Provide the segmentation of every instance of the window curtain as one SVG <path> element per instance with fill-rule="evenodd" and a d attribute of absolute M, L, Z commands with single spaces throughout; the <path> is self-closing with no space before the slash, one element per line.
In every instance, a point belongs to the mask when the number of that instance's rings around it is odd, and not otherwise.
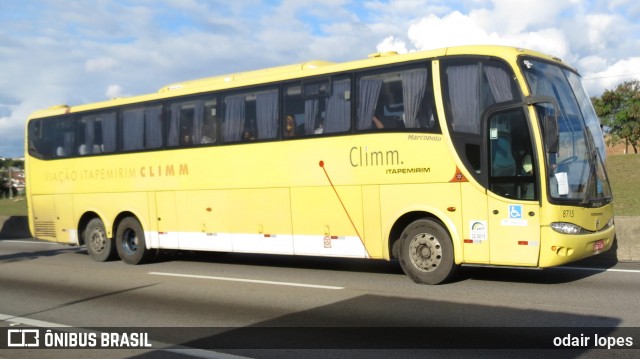
<path fill-rule="evenodd" d="M 509 101 L 513 100 L 514 98 L 512 91 L 510 78 L 503 68 L 488 65 L 484 67 L 484 68 L 487 79 L 488 80 L 490 89 L 497 103 Z"/>
<path fill-rule="evenodd" d="M 123 122 L 123 150 L 135 150 L 142 149 L 144 146 L 143 140 L 144 136 L 144 125 L 145 115 L 144 110 L 134 110 L 124 111 Z"/>
<path fill-rule="evenodd" d="M 403 99 L 403 103 L 405 114 L 405 128 L 416 128 L 420 127 L 418 119 L 418 113 L 425 94 L 426 86 L 428 78 L 428 71 L 420 69 L 420 70 L 403 72 L 402 75 Z"/>
<path fill-rule="evenodd" d="M 350 80 L 343 80 L 341 81 L 334 82 L 332 94 L 327 103 L 325 130 L 325 133 L 343 132 L 349 130 L 350 126 L 350 101 L 345 98 L 350 89 Z"/>
<path fill-rule="evenodd" d="M 235 142 L 240 141 L 241 135 L 244 128 L 245 116 L 245 98 L 244 94 L 239 96 L 230 96 L 225 99 L 226 108 L 225 115 L 225 121 L 222 127 L 223 133 L 223 138 L 224 142 Z"/>
<path fill-rule="evenodd" d="M 479 80 L 479 65 L 463 65 L 459 66 L 449 66 L 446 71 L 448 81 L 449 93 L 449 97 L 451 102 L 452 118 L 452 124 L 454 131 L 475 134 L 480 134 L 480 108 L 478 92 Z"/>
<path fill-rule="evenodd" d="M 107 153 L 111 153 L 115 152 L 116 148 L 117 139 L 116 132 L 116 117 L 115 113 L 110 113 L 102 116 L 102 125 L 103 147 L 103 152 Z"/>
<path fill-rule="evenodd" d="M 146 148 L 158 148 L 162 146 L 162 109 L 161 105 L 156 107 L 152 107 L 145 110 L 145 138 Z"/>
<path fill-rule="evenodd" d="M 193 138 L 192 144 L 198 145 L 202 143 L 203 128 L 204 120 L 204 108 L 205 106 L 204 101 L 196 101 L 194 104 L 194 113 L 192 135 L 192 140 Z"/>
<path fill-rule="evenodd" d="M 177 146 L 179 142 L 179 132 L 180 122 L 179 124 L 180 116 L 180 110 L 181 106 L 178 104 L 171 104 L 170 109 L 171 116 L 170 117 L 169 132 L 167 140 L 167 145 L 171 147 Z"/>
<path fill-rule="evenodd" d="M 304 112 L 305 120 L 305 133 L 308 135 L 314 134 L 316 126 L 316 120 L 318 115 L 319 109 L 320 100 L 316 98 L 317 99 L 305 99 L 305 108 Z"/>
<path fill-rule="evenodd" d="M 256 97 L 257 115 L 257 139 L 268 139 L 276 137 L 277 132 L 278 96 L 278 90 L 271 91 L 262 93 L 258 93 Z"/>
<path fill-rule="evenodd" d="M 363 130 L 372 128 L 373 124 L 372 120 L 383 82 L 381 79 L 361 79 L 359 82 L 359 98 L 357 114 L 357 128 Z"/>
<path fill-rule="evenodd" d="M 305 126 L 305 134 L 310 135 L 315 134 L 316 126 L 319 126 L 319 123 L 316 123 L 320 106 L 320 99 L 316 97 L 317 98 L 309 98 L 305 99 L 305 108 L 304 112 Z M 321 89 L 319 84 L 308 84 L 304 86 L 304 93 L 308 96 L 313 95 L 320 94 Z"/>
<path fill-rule="evenodd" d="M 63 138 L 64 149 L 63 154 L 65 156 L 69 156 L 73 154 L 73 150 L 75 145 L 75 134 L 73 131 L 69 131 L 64 133 Z"/>
<path fill-rule="evenodd" d="M 96 118 L 92 116 L 90 117 L 86 117 L 82 120 L 85 120 L 85 139 L 84 143 L 85 147 L 85 153 L 80 153 L 80 155 L 88 154 L 92 154 L 93 152 L 95 132 L 95 126 Z"/>

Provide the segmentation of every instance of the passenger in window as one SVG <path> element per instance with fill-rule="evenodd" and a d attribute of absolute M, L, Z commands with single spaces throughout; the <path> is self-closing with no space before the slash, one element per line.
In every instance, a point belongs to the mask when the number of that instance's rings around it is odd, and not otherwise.
<path fill-rule="evenodd" d="M 295 120 L 293 116 L 292 115 L 288 115 L 286 116 L 284 132 L 284 137 L 293 137 L 296 135 L 295 131 L 296 129 Z"/>
<path fill-rule="evenodd" d="M 323 134 L 324 128 L 324 123 L 323 119 L 319 119 L 318 121 L 318 125 L 314 131 L 314 134 L 319 135 L 319 134 Z"/>
<path fill-rule="evenodd" d="M 525 138 L 516 137 L 516 144 L 514 144 L 515 149 L 514 152 L 514 156 L 519 165 L 517 176 L 529 176 L 533 175 L 533 163 L 531 159 L 531 153 L 532 151 L 519 144 L 527 141 Z"/>
<path fill-rule="evenodd" d="M 203 134 L 201 140 L 201 144 L 211 144 L 215 143 L 215 140 L 211 137 L 209 136 L 212 132 L 210 127 L 205 125 L 204 127 L 203 125 Z"/>
<path fill-rule="evenodd" d="M 372 120 L 374 125 L 376 129 L 382 129 L 385 127 L 384 125 L 375 113 Z"/>
<path fill-rule="evenodd" d="M 404 123 L 400 117 L 394 116 L 386 116 L 383 108 L 379 110 L 377 108 L 372 120 L 373 124 L 376 129 L 396 129 L 405 128 Z"/>
<path fill-rule="evenodd" d="M 524 155 L 521 161 L 521 171 L 522 175 L 533 175 L 533 168 L 531 155 L 527 154 L 525 155 Z"/>
<path fill-rule="evenodd" d="M 254 141 L 255 139 L 255 137 L 250 130 L 245 130 L 242 135 L 241 142 L 247 142 Z"/>

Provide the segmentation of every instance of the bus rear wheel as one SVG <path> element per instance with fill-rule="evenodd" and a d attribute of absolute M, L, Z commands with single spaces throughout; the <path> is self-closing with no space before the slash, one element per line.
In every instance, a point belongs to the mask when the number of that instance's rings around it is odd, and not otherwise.
<path fill-rule="evenodd" d="M 102 220 L 98 218 L 95 218 L 90 220 L 84 232 L 84 241 L 87 251 L 92 259 L 99 262 L 105 262 L 114 259 L 116 254 L 116 249 L 112 239 L 108 237 Z"/>
<path fill-rule="evenodd" d="M 145 235 L 141 225 L 135 218 L 130 217 L 126 217 L 118 225 L 116 233 L 116 245 L 118 254 L 125 263 L 134 265 L 142 263 L 148 259 L 150 251 L 146 249 Z"/>
<path fill-rule="evenodd" d="M 451 278 L 456 271 L 457 267 L 454 261 L 454 256 L 453 245 L 450 236 L 445 228 L 437 221 L 430 219 L 421 219 L 413 222 L 405 228 L 400 237 L 399 256 L 399 260 L 402 268 L 406 275 L 410 277 L 414 282 L 421 284 L 439 284 L 444 282 Z"/>

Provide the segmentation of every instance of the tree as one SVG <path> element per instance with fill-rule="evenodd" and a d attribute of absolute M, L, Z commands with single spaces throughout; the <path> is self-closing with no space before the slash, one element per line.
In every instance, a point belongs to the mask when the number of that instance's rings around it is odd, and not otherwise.
<path fill-rule="evenodd" d="M 597 114 L 602 120 L 602 124 L 608 128 L 609 137 L 607 141 L 609 145 L 614 145 L 620 143 L 624 143 L 631 146 L 636 154 L 640 146 L 640 80 L 632 80 L 618 85 L 615 90 L 606 90 L 601 98 L 591 98 Z"/>
<path fill-rule="evenodd" d="M 24 162 L 23 160 L 13 159 L 11 162 L 11 166 L 18 169 L 23 170 L 24 170 Z"/>

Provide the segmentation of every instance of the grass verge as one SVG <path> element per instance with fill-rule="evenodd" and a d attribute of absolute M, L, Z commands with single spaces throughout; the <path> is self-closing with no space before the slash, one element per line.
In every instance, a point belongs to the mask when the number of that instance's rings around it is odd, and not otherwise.
<path fill-rule="evenodd" d="M 620 216 L 640 216 L 640 155 L 636 154 L 629 154 L 625 155 L 609 155 L 606 163 L 614 197 L 614 214 Z"/>
<path fill-rule="evenodd" d="M 11 199 L 0 199 L 0 216 L 27 216 L 27 202 L 25 196 L 21 196 Z"/>

